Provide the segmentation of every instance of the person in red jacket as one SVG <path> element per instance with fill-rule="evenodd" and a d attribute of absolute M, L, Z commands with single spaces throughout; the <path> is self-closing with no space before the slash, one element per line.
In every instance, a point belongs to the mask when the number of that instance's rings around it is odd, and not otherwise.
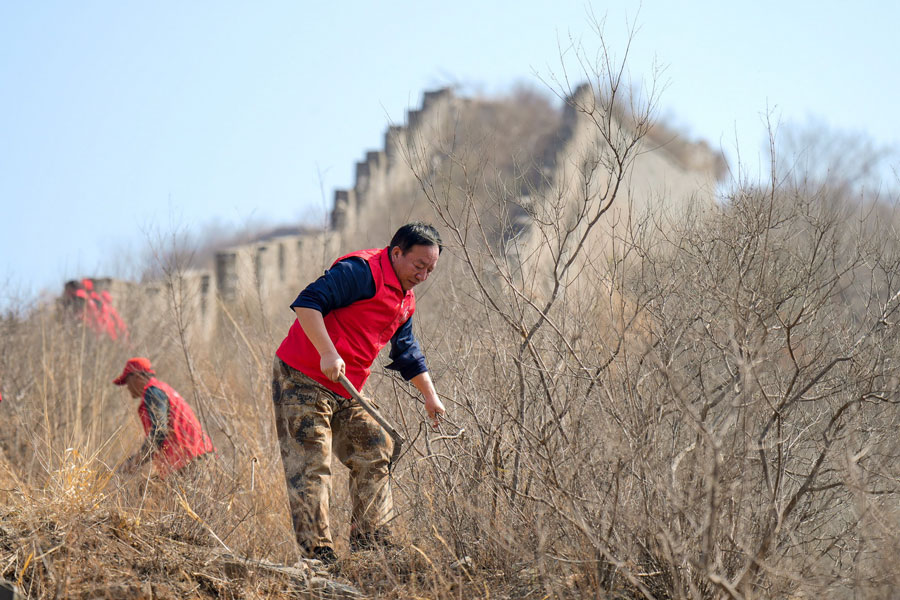
<path fill-rule="evenodd" d="M 95 287 L 94 280 L 87 278 L 79 280 L 71 280 L 66 283 L 62 301 L 63 306 L 69 310 L 71 314 L 80 320 L 99 338 L 107 337 L 113 341 L 118 341 L 127 346 L 129 342 L 127 326 L 114 306 L 112 296 L 108 290 L 99 290 Z"/>
<path fill-rule="evenodd" d="M 140 450 L 126 460 L 119 468 L 119 472 L 124 474 L 131 473 L 151 459 L 159 476 L 164 479 L 173 473 L 185 474 L 187 466 L 198 464 L 200 458 L 211 457 L 216 451 L 209 437 L 203 430 L 192 409 L 176 391 L 156 378 L 154 370 L 148 358 L 138 357 L 128 359 L 121 374 L 112 382 L 117 386 L 126 386 L 132 398 L 141 398 L 138 411 L 146 438 Z"/>
<path fill-rule="evenodd" d="M 91 292 L 83 287 L 74 291 L 73 296 L 79 301 L 76 306 L 80 307 L 79 312 L 79 316 L 85 325 L 91 329 L 98 337 L 102 336 L 105 332 L 105 326 L 103 325 L 101 312 L 96 301 L 91 298 Z"/>
<path fill-rule="evenodd" d="M 394 518 L 389 473 L 393 442 L 379 425 L 337 381 L 343 373 L 359 390 L 364 386 L 376 356 L 385 345 L 391 344 L 389 369 L 396 370 L 424 396 L 425 410 L 435 427 L 445 410 L 433 386 L 421 349 L 412 332 L 412 317 L 416 307 L 413 287 L 426 280 L 436 266 L 442 248 L 440 236 L 432 226 L 421 223 L 409 223 L 398 230 L 387 247 L 354 252 L 338 259 L 324 275 L 306 287 L 291 305 L 297 318 L 277 351 L 274 362 L 273 389 L 276 422 L 296 538 L 305 555 L 330 563 L 336 562 L 329 522 L 332 452 L 348 468 L 352 509 L 350 544 L 351 551 L 390 545 L 388 523 Z"/>
<path fill-rule="evenodd" d="M 99 295 L 101 303 L 101 310 L 103 321 L 108 336 L 114 341 L 120 340 L 127 344 L 128 340 L 128 331 L 124 321 L 114 306 L 112 301 L 112 297 L 109 291 L 103 290 Z"/>

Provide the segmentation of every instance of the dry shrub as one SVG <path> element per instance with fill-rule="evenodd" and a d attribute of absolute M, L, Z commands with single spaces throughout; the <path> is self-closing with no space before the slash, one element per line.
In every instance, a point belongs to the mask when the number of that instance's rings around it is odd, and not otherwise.
<path fill-rule="evenodd" d="M 648 146 L 655 98 L 636 101 L 621 86 L 621 68 L 601 57 L 587 73 L 590 90 L 565 90 L 570 110 L 596 129 L 584 155 L 569 156 L 571 180 L 550 182 L 521 196 L 503 176 L 486 185 L 500 171 L 480 149 L 443 146 L 444 164 L 422 164 L 426 151 L 413 148 L 407 156 L 449 244 L 441 263 L 440 298 L 432 294 L 417 323 L 452 418 L 443 432 L 428 432 L 402 411 L 398 418 L 417 443 L 398 477 L 408 508 L 404 516 L 414 543 L 449 562 L 470 556 L 479 576 L 504 572 L 506 586 L 523 586 L 522 570 L 532 591 L 559 598 L 610 595 L 653 598 L 785 597 L 813 595 L 883 597 L 898 583 L 900 572 L 889 562 L 898 540 L 895 501 L 897 494 L 897 371 L 900 247 L 894 212 L 876 198 L 848 196 L 848 186 L 805 178 L 739 186 L 719 204 L 654 205 L 631 211 L 625 184 L 633 163 Z M 381 381 L 379 392 L 407 404 L 408 388 Z"/>

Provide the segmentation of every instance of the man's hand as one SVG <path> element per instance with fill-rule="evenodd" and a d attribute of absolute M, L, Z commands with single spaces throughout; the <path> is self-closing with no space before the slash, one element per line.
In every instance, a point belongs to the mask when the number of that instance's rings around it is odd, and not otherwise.
<path fill-rule="evenodd" d="M 322 355 L 320 361 L 320 371 L 329 379 L 336 382 L 342 374 L 345 374 L 346 367 L 344 361 L 336 351 L 332 353 L 329 352 Z"/>
<path fill-rule="evenodd" d="M 441 416 L 445 414 L 445 409 L 436 392 L 428 371 L 425 371 L 415 376 L 410 380 L 416 387 L 425 399 L 425 407 L 428 417 L 431 419 L 433 427 L 437 427 Z"/>
<path fill-rule="evenodd" d="M 438 426 L 440 417 L 444 415 L 445 409 L 442 403 L 436 394 L 425 396 L 425 408 L 428 415 L 432 422 L 433 428 Z"/>
<path fill-rule="evenodd" d="M 318 310 L 302 307 L 294 307 L 300 326 L 320 355 L 320 371 L 330 380 L 336 382 L 346 369 L 345 363 L 338 353 L 327 331 L 322 314 Z"/>

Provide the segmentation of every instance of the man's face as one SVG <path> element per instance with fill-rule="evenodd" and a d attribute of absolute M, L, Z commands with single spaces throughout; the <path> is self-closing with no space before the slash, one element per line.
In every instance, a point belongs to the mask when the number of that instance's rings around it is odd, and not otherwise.
<path fill-rule="evenodd" d="M 142 376 L 136 373 L 130 373 L 126 380 L 126 386 L 132 398 L 140 398 L 146 383 L 146 379 Z"/>
<path fill-rule="evenodd" d="M 397 245 L 391 249 L 391 260 L 393 268 L 404 291 L 408 291 L 420 283 L 426 280 L 435 267 L 439 257 L 439 248 L 434 245 L 413 245 L 404 254 Z"/>

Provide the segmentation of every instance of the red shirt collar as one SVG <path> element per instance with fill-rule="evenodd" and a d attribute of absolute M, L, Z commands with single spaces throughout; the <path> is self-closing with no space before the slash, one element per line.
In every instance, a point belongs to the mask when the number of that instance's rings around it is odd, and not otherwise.
<path fill-rule="evenodd" d="M 389 252 L 390 248 L 386 247 L 382 251 L 380 259 L 383 273 L 384 283 L 402 292 L 403 289 L 393 268 Z M 410 289 L 407 293 L 412 291 Z"/>

